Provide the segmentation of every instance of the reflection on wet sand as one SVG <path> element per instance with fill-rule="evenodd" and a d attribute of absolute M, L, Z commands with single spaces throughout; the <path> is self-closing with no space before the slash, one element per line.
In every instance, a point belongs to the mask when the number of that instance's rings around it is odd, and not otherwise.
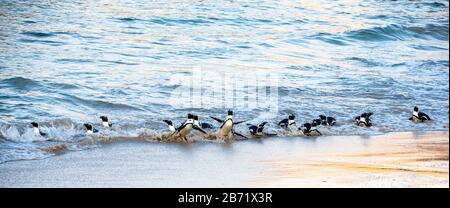
<path fill-rule="evenodd" d="M 439 132 L 415 136 L 413 133 L 397 133 L 372 137 L 369 142 L 362 148 L 354 143 L 346 143 L 335 147 L 324 152 L 306 153 L 301 153 L 290 160 L 274 161 L 260 161 L 274 170 L 275 174 L 269 181 L 265 178 L 254 182 L 256 186 L 281 187 L 445 187 L 449 188 L 449 147 L 448 132 Z"/>

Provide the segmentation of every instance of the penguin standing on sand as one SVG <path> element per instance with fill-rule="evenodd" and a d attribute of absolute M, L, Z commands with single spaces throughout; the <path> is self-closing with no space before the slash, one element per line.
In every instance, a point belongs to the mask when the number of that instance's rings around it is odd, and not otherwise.
<path fill-rule="evenodd" d="M 228 110 L 228 114 L 226 120 L 222 120 L 218 118 L 211 116 L 210 117 L 220 123 L 221 125 L 218 132 L 218 136 L 221 138 L 227 138 L 231 139 L 235 135 L 248 139 L 247 137 L 239 133 L 234 131 L 233 127 L 235 126 L 233 125 L 239 124 L 244 122 L 246 121 L 234 122 L 233 119 L 233 112 L 232 110 Z"/>
<path fill-rule="evenodd" d="M 47 136 L 47 134 L 41 131 L 39 127 L 39 124 L 37 122 L 33 122 L 31 123 L 33 130 L 34 134 L 37 136 Z"/>
<path fill-rule="evenodd" d="M 372 123 L 370 117 L 371 116 L 374 114 L 370 112 L 368 113 L 362 113 L 361 115 L 354 118 L 356 122 L 356 126 L 357 125 L 361 127 L 371 127 L 372 125 Z"/>
<path fill-rule="evenodd" d="M 288 130 L 292 130 L 296 129 L 295 115 L 291 114 L 290 113 L 287 119 L 284 119 L 278 123 L 279 126 L 283 128 Z"/>
<path fill-rule="evenodd" d="M 92 135 L 94 133 L 98 133 L 98 130 L 94 128 L 91 124 L 85 123 L 84 126 L 86 128 L 87 132 L 88 135 Z"/>
<path fill-rule="evenodd" d="M 108 117 L 106 116 L 100 116 L 101 120 L 102 118 L 102 123 L 103 127 L 109 128 L 113 126 L 111 125 L 113 124 L 109 123 Z"/>
<path fill-rule="evenodd" d="M 412 117 L 409 118 L 409 120 L 411 120 L 415 122 L 421 122 L 430 121 L 431 119 L 428 115 L 422 112 L 419 112 L 419 108 L 417 106 L 415 107 L 414 108 L 412 113 Z"/>
<path fill-rule="evenodd" d="M 276 136 L 276 134 L 267 133 L 262 130 L 264 130 L 264 126 L 268 123 L 267 122 L 263 122 L 257 125 L 247 124 L 247 126 L 249 130 L 251 135 L 255 137 L 270 136 Z"/>
<path fill-rule="evenodd" d="M 336 119 L 332 117 L 328 117 L 323 115 L 319 115 L 320 121 L 321 122 L 317 124 L 326 125 L 332 126 L 335 125 L 336 121 Z"/>

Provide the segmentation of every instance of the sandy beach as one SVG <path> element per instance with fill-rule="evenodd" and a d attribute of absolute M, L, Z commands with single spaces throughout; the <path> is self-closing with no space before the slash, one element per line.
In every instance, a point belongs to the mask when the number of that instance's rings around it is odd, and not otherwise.
<path fill-rule="evenodd" d="M 416 133 L 406 132 L 367 137 L 355 136 L 343 136 L 312 138 L 270 138 L 257 140 L 237 141 L 229 144 L 221 143 L 199 142 L 185 145 L 136 141 L 127 141 L 110 144 L 104 144 L 100 147 L 88 150 L 65 153 L 45 159 L 9 162 L 0 164 L 0 187 L 436 187 L 449 188 L 449 145 L 448 132 L 438 132 Z"/>

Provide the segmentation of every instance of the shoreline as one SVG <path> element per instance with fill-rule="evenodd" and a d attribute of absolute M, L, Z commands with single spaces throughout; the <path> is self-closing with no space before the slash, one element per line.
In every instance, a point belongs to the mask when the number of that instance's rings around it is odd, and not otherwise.
<path fill-rule="evenodd" d="M 281 138 L 257 139 L 232 143 L 219 143 L 200 142 L 189 144 L 158 143 L 134 141 L 125 141 L 112 144 L 105 144 L 101 147 L 80 151 L 71 151 L 44 159 L 32 160 L 12 161 L 0 164 L 0 187 L 444 187 L 449 188 L 449 131 L 432 131 L 430 132 L 397 132 L 367 137 L 361 136 L 327 136 L 315 138 Z"/>

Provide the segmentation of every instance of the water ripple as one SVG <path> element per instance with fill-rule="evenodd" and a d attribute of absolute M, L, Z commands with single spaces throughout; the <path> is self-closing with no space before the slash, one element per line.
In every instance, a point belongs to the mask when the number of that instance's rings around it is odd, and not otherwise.
<path fill-rule="evenodd" d="M 170 3 L 158 1 L 116 1 L 106 4 L 95 2 L 78 2 L 64 0 L 56 2 L 36 1 L 9 1 L 0 3 L 0 119 L 0 162 L 21 159 L 43 158 L 52 155 L 42 150 L 61 142 L 71 150 L 90 148 L 107 141 L 116 141 L 124 137 L 156 141 L 166 129 L 163 119 L 172 119 L 179 125 L 188 112 L 196 112 L 207 122 L 214 123 L 208 116 L 223 116 L 225 108 L 234 108 L 237 118 L 254 123 L 269 119 L 268 129 L 289 137 L 275 124 L 289 113 L 297 113 L 300 123 L 307 122 L 321 114 L 337 117 L 339 125 L 335 128 L 323 130 L 329 135 L 365 134 L 369 135 L 395 131 L 423 131 L 448 130 L 449 69 L 448 56 L 448 1 L 429 0 L 417 1 L 380 1 L 376 0 L 328 1 L 324 0 L 292 2 L 260 1 L 246 1 L 196 2 L 183 0 Z M 237 105 L 233 106 L 217 105 L 207 100 L 224 100 L 215 96 L 212 92 L 225 90 L 212 79 L 232 80 L 235 84 L 255 82 L 260 72 L 278 76 L 278 112 L 270 117 L 268 108 L 263 105 L 253 109 Z M 171 95 L 181 89 L 190 89 L 192 83 L 192 68 L 201 68 L 203 72 L 202 83 L 206 88 L 202 98 L 206 104 L 201 108 L 195 108 L 186 103 L 182 106 L 171 106 Z M 97 140 L 86 137 L 82 123 L 87 122 L 100 126 L 99 115 L 108 115 L 114 123 L 114 128 L 101 135 L 102 139 Z M 415 104 L 431 115 L 434 121 L 429 124 L 416 124 L 405 122 Z M 374 112 L 375 128 L 361 130 L 353 124 L 352 117 L 369 110 Z M 51 134 L 48 140 L 33 136 L 29 123 L 34 120 L 42 123 L 43 128 Z M 236 98 L 246 98 L 242 94 L 247 88 L 236 88 Z M 246 132 L 245 126 L 237 126 L 237 131 Z"/>

